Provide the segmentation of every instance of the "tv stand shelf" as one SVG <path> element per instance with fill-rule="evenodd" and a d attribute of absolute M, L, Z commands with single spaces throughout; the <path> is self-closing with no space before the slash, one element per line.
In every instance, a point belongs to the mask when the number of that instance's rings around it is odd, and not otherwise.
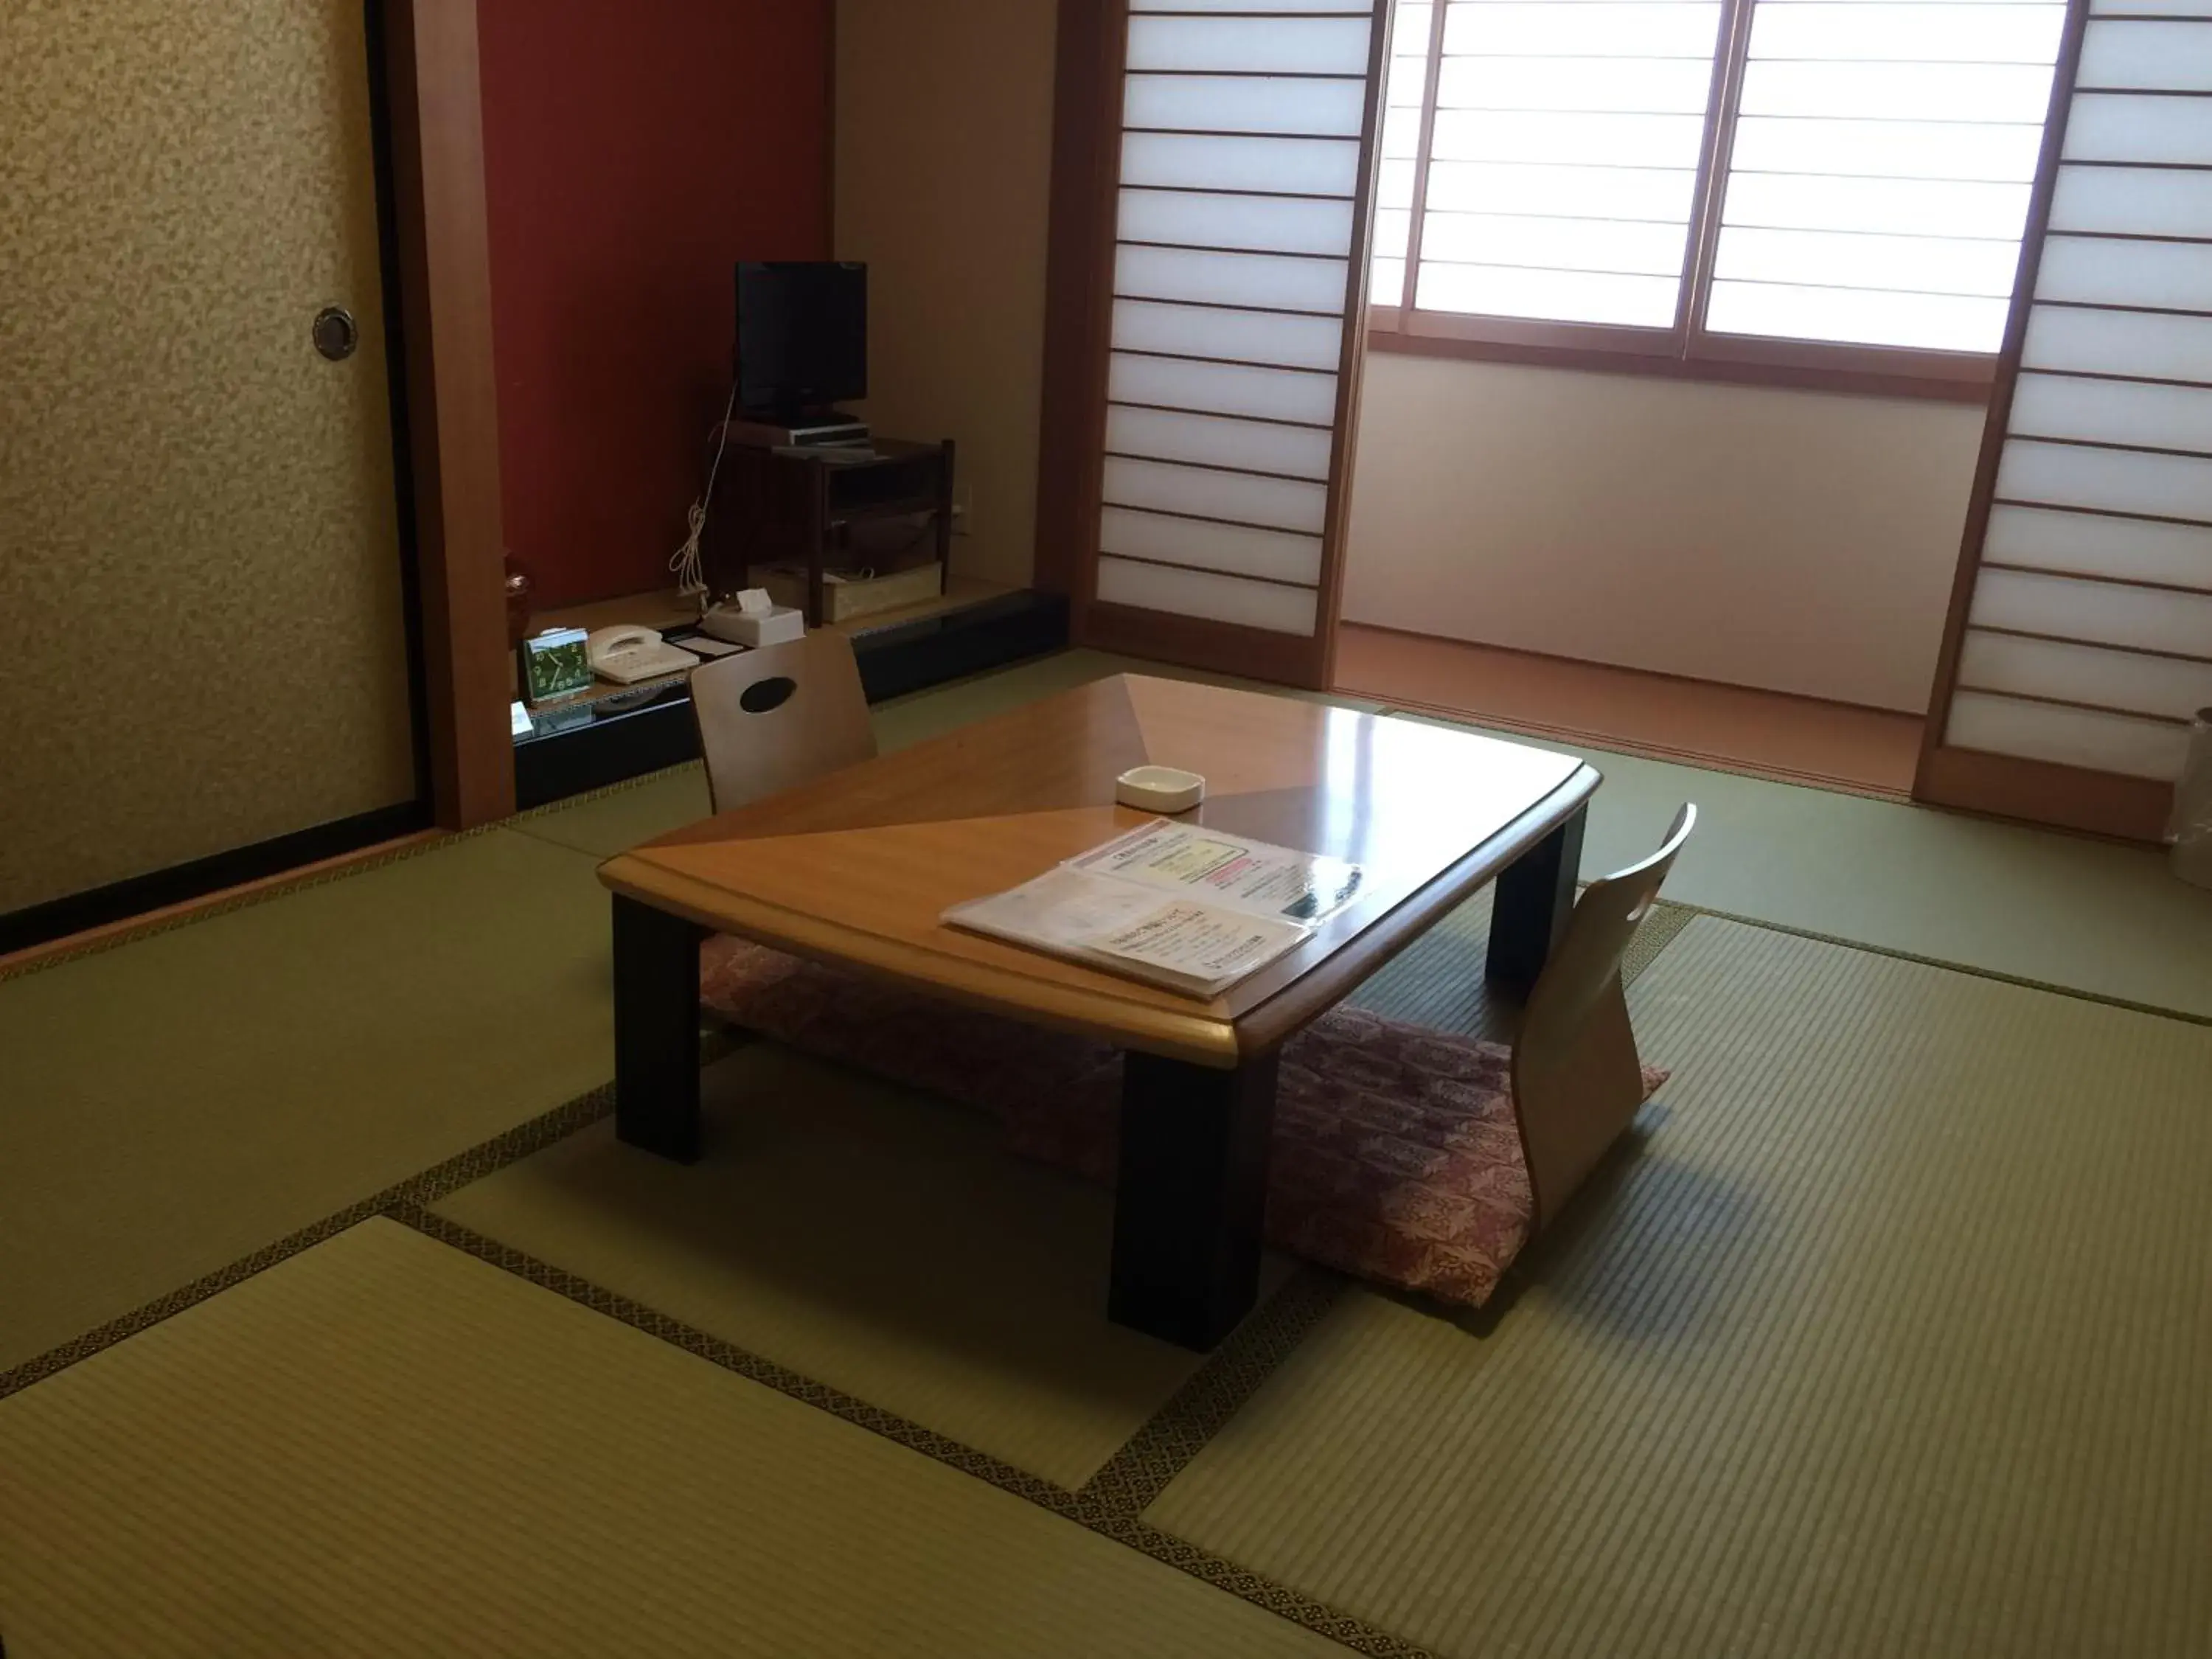
<path fill-rule="evenodd" d="M 724 453 L 702 548 L 708 585 L 718 597 L 763 583 L 757 573 L 771 567 L 805 573 L 795 594 L 811 628 L 842 619 L 829 573 L 870 571 L 891 578 L 933 565 L 933 582 L 901 581 L 900 592 L 922 586 L 943 593 L 951 542 L 955 445 L 949 440 L 935 442 L 875 439 L 867 461 L 836 462 L 792 451 L 733 444 Z"/>
<path fill-rule="evenodd" d="M 874 703 L 1063 648 L 1067 641 L 1067 610 L 1062 597 L 957 575 L 948 578 L 942 592 L 927 600 L 828 626 L 852 640 L 867 696 Z M 695 759 L 697 752 L 686 677 L 679 674 L 626 688 L 600 685 L 514 738 L 518 808 L 524 810 Z M 666 589 L 537 614 L 531 632 L 566 626 L 592 628 L 636 623 L 667 632 L 696 621 L 697 607 L 679 592 Z"/>

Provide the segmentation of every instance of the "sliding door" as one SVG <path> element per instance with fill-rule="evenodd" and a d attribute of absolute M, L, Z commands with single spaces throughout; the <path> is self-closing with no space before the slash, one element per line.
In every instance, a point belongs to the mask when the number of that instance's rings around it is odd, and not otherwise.
<path fill-rule="evenodd" d="M 1389 7 L 1355 0 L 1137 0 L 1135 3 L 1063 7 L 1042 526 L 1066 573 L 1079 642 L 1291 684 L 1326 685 L 1336 611 L 1366 301 L 1368 226 Z"/>
<path fill-rule="evenodd" d="M 96 7 L 0 6 L 0 600 L 11 707 L 0 726 L 0 915 L 21 930 L 54 902 L 275 841 L 313 853 L 337 850 L 326 825 L 391 832 L 420 817 L 386 351 L 367 16 L 359 0 L 180 7 L 155 0 L 113 0 Z M 324 307 L 350 312 L 358 349 L 335 319 L 314 331 Z"/>
<path fill-rule="evenodd" d="M 2195 710 L 2212 704 L 2212 0 L 2095 0 L 2073 17 L 1972 508 L 1917 792 L 1920 799 L 2142 840 L 2159 835 Z"/>

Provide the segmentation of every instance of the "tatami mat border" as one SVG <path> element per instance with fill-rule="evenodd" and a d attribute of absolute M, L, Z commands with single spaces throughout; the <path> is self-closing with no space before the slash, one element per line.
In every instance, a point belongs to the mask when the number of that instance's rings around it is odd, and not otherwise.
<path fill-rule="evenodd" d="M 86 1358 L 402 1202 L 430 1202 L 541 1150 L 612 1113 L 615 1087 L 610 1082 L 420 1173 L 376 1193 L 107 1323 L 0 1373 L 0 1400 Z"/>
<path fill-rule="evenodd" d="M 1771 921 L 1683 903 L 1674 907 L 1686 913 L 1686 922 L 1701 916 L 1917 964 L 2101 1006 L 2199 1026 L 2212 1027 L 2212 1016 L 2106 994 L 1875 944 Z"/>
<path fill-rule="evenodd" d="M 386 1216 L 453 1249 L 739 1376 L 960 1471 L 1358 1652 L 1388 1659 L 1434 1659 L 1428 1651 L 1142 1522 L 1131 1504 L 1151 1491 L 1148 1479 L 1105 1478 L 1130 1452 L 1127 1447 L 1079 1492 L 1068 1489 L 790 1369 L 410 1202 L 387 1208 Z M 1176 1394 L 1129 1443 L 1155 1449 L 1146 1461 L 1171 1478 L 1318 1320 L 1341 1286 L 1319 1273 L 1294 1274 Z"/>
<path fill-rule="evenodd" d="M 1139 1431 L 1090 1478 L 1078 1496 L 1101 1516 L 1135 1519 L 1162 1493 L 1328 1312 L 1347 1287 L 1347 1281 L 1323 1269 L 1302 1266 L 1255 1315 L 1246 1319 Z"/>

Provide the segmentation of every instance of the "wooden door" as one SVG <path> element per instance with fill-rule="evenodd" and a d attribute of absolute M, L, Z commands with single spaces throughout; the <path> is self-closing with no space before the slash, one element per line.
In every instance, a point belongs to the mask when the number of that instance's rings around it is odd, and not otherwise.
<path fill-rule="evenodd" d="M 98 6 L 0 5 L 0 630 L 11 706 L 0 727 L 0 915 L 335 824 L 397 826 L 421 813 L 382 291 L 368 42 L 362 0 L 243 0 L 212 7 L 108 0 Z M 310 327 L 328 305 L 356 319 L 359 347 L 342 362 L 318 354 Z"/>
<path fill-rule="evenodd" d="M 1062 8 L 1040 517 L 1040 569 L 1063 573 L 1079 643 L 1310 687 L 1328 684 L 1337 612 L 1366 307 L 1369 226 L 1389 6 L 1370 0 L 1258 7 L 1232 0 L 1070 0 Z"/>
<path fill-rule="evenodd" d="M 2148 841 L 2160 836 L 2194 710 L 2212 705 L 2212 21 L 2204 7 L 2076 0 L 2069 24 L 2016 295 L 1972 507 L 1916 795 L 1930 801 Z"/>

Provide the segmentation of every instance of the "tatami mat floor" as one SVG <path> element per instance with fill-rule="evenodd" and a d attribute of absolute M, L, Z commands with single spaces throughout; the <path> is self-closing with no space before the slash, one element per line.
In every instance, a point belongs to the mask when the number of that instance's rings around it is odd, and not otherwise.
<path fill-rule="evenodd" d="M 1647 1054 L 1675 1073 L 1579 1208 L 1481 1316 L 1459 1317 L 1278 1265 L 1279 1296 L 1203 1364 L 1103 1324 L 1103 1194 L 1006 1158 L 966 1115 L 762 1045 L 716 1064 L 711 1156 L 689 1170 L 629 1155 L 607 1135 L 605 911 L 593 860 L 704 811 L 694 768 L 0 981 L 0 1632 L 10 1656 L 441 1653 L 1385 1653 L 2211 1655 L 2212 1368 L 2211 1116 L 2212 922 L 2147 854 L 1616 756 L 1592 817 L 1592 868 L 1645 851 L 1675 801 L 1698 799 L 1708 821 L 1668 896 L 1764 926 L 1664 906 L 1638 939 L 1633 1002 Z M 1369 1005 L 1430 1023 L 1484 1030 L 1479 899 L 1364 989 Z M 897 744 L 1125 665 L 1074 652 L 878 710 L 879 736 Z"/>
<path fill-rule="evenodd" d="M 0 1410 L 0 1613 L 11 1656 L 228 1655 L 239 1659 L 386 1659 L 386 1656 L 1285 1656 L 1341 1651 L 1331 1643 L 1008 1494 L 384 1220 L 371 1220 L 9 1401 Z"/>
<path fill-rule="evenodd" d="M 2212 1030 L 1703 917 L 1664 951 L 1631 993 L 1643 1049 L 1673 1071 L 1631 1154 L 1531 1264 L 1515 1301 L 1482 1335 L 1355 1290 L 1146 1513 L 1158 1525 L 1444 1654 L 2160 1656 L 2212 1652 L 2212 1243 L 2201 1199 L 2212 1164 Z"/>

